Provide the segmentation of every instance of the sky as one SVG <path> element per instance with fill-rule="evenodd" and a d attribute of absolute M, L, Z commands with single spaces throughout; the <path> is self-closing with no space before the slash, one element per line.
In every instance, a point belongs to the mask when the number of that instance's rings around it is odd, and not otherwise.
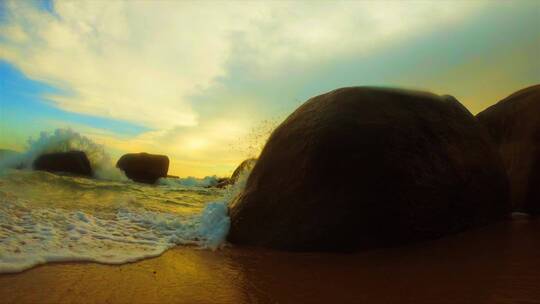
<path fill-rule="evenodd" d="M 387 86 L 416 89 L 455 96 L 474 114 L 517 90 L 540 82 L 540 1 L 180 1 L 20 1 L 0 0 L 0 148 L 24 151 L 29 137 L 35 138 L 43 131 L 51 132 L 58 128 L 70 128 L 107 147 L 113 158 L 129 152 L 165 153 L 171 159 L 170 174 L 184 176 L 229 175 L 243 159 L 256 156 L 271 130 L 308 98 L 344 86 Z"/>

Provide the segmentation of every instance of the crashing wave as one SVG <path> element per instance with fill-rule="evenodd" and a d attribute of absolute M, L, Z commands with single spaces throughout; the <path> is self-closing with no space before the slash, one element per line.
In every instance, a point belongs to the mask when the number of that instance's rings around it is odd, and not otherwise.
<path fill-rule="evenodd" d="M 112 180 L 127 180 L 123 172 L 113 165 L 110 157 L 106 152 L 104 146 L 96 143 L 90 139 L 70 129 L 57 129 L 52 133 L 42 131 L 37 139 L 30 138 L 28 141 L 28 146 L 25 152 L 7 157 L 0 161 L 0 169 L 11 168 L 15 167 L 28 169 L 32 169 L 32 164 L 37 157 L 45 153 L 62 152 L 66 152 L 76 150 L 85 152 L 93 169 L 96 178 Z"/>

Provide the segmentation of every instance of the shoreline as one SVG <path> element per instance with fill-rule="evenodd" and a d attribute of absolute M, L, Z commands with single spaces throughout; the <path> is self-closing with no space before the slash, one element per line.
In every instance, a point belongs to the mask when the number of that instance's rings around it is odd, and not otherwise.
<path fill-rule="evenodd" d="M 161 256 L 123 265 L 107 265 L 88 262 L 61 262 L 41 265 L 20 273 L 0 275 L 0 298 L 6 303 L 180 303 L 326 303 L 330 301 L 346 303 L 358 302 L 373 303 L 512 303 L 519 302 L 540 303 L 540 260 L 536 257 L 540 249 L 540 219 L 518 218 L 433 241 L 424 242 L 398 248 L 377 249 L 351 254 L 321 253 L 291 253 L 249 248 L 228 247 L 217 251 L 202 250 L 191 247 L 178 247 L 168 250 Z"/>

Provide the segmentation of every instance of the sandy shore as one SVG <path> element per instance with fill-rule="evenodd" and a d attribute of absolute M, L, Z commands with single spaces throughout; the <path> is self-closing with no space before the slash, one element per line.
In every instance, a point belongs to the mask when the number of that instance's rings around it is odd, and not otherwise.
<path fill-rule="evenodd" d="M 216 252 L 204 251 L 191 248 L 179 248 L 168 251 L 161 257 L 121 266 L 113 266 L 88 263 L 69 263 L 44 265 L 19 274 L 0 276 L 0 298 L 2 303 L 359 303 L 540 303 L 540 220 L 515 219 L 507 222 L 435 241 L 418 244 L 404 248 L 383 249 L 355 254 L 308 254 L 275 252 L 256 249 L 244 249 L 230 248 Z"/>

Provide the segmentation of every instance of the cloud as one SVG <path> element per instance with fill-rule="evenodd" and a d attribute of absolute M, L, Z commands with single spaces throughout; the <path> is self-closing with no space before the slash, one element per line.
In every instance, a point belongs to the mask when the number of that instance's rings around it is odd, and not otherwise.
<path fill-rule="evenodd" d="M 207 26 L 204 21 L 212 17 L 201 14 L 188 21 L 182 14 L 176 15 L 167 13 L 174 9 L 167 7 L 167 2 L 152 5 L 148 2 L 136 2 L 130 3 L 113 1 L 55 2 L 55 15 L 31 6 L 26 2 L 8 2 L 9 21 L 7 26 L 2 27 L 1 58 L 13 63 L 30 77 L 64 89 L 65 94 L 46 96 L 57 106 L 65 110 L 135 122 L 148 127 L 155 128 L 196 125 L 198 117 L 184 97 L 207 84 L 215 77 L 223 72 L 220 64 L 225 50 L 221 40 L 211 39 L 209 31 L 196 31 L 192 29 Z"/>
<path fill-rule="evenodd" d="M 297 1 L 291 2 L 231 1 L 59 1 L 54 3 L 54 13 L 40 9 L 25 1 L 7 1 L 5 5 L 6 15 L 0 25 L 0 58 L 14 64 L 29 77 L 61 89 L 63 93 L 44 96 L 47 101 L 63 110 L 132 122 L 153 130 L 130 138 L 108 134 L 97 134 L 105 143 L 123 151 L 143 150 L 168 153 L 193 168 L 206 166 L 212 160 L 216 170 L 223 173 L 245 156 L 237 150 L 249 149 L 249 143 L 242 141 L 259 120 L 276 114 L 270 102 L 275 102 L 281 88 L 289 87 L 290 80 L 315 71 L 314 67 L 327 65 L 339 58 L 364 58 L 380 50 L 431 31 L 435 28 L 456 23 L 476 12 L 486 4 L 481 1 Z M 264 83 L 272 83 L 273 97 L 265 96 Z M 246 88 L 246 84 L 257 84 L 262 89 Z M 297 103 L 285 97 L 282 102 Z"/>
<path fill-rule="evenodd" d="M 23 1 L 7 2 L 8 22 L 1 27 L 1 58 L 14 63 L 29 76 L 64 89 L 66 94 L 47 96 L 56 106 L 69 111 L 126 120 L 157 129 L 196 125 L 199 117 L 193 109 L 188 97 L 209 86 L 213 80 L 226 74 L 225 66 L 229 54 L 238 42 L 257 56 L 244 59 L 248 69 L 257 69 L 259 77 L 273 77 L 272 72 L 292 62 L 308 64 L 347 53 L 365 53 L 388 40 L 405 37 L 435 23 L 440 24 L 462 17 L 464 13 L 479 5 L 468 3 L 425 2 L 421 4 L 394 2 L 243 2 L 131 1 L 59 1 L 54 4 L 55 15 Z"/>

